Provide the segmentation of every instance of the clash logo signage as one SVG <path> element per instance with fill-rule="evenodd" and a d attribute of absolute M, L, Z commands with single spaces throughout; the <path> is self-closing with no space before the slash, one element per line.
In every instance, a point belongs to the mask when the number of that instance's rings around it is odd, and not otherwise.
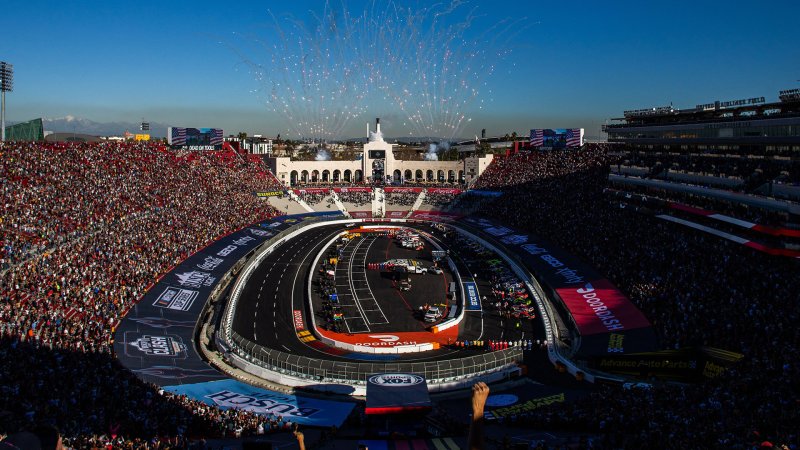
<path fill-rule="evenodd" d="M 161 356 L 172 357 L 185 356 L 186 346 L 181 341 L 179 337 L 151 335 L 143 335 L 128 344 L 148 356 Z"/>

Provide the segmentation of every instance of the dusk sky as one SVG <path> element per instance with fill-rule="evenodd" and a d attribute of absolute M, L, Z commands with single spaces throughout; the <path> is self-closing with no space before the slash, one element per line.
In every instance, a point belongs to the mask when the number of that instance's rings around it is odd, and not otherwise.
<path fill-rule="evenodd" d="M 778 90 L 800 87 L 800 35 L 797 31 L 800 3 L 795 1 L 741 2 L 720 1 L 616 2 L 472 1 L 447 17 L 448 25 L 457 24 L 469 10 L 478 16 L 464 37 L 474 38 L 498 21 L 517 21 L 509 47 L 512 56 L 501 61 L 478 94 L 484 109 L 475 100 L 462 112 L 472 120 L 460 127 L 459 136 L 472 137 L 485 127 L 490 136 L 515 131 L 522 134 L 539 127 L 584 127 L 589 137 L 598 136 L 601 124 L 625 110 L 670 104 L 682 108 L 709 102 L 761 96 L 777 101 Z M 5 0 L 1 20 L 0 59 L 15 65 L 15 91 L 7 95 L 7 119 L 14 122 L 39 117 L 53 118 L 71 115 L 100 122 L 145 120 L 179 126 L 224 128 L 226 134 L 242 131 L 272 135 L 288 132 L 285 120 L 267 106 L 247 62 L 268 63 L 269 56 L 253 51 L 255 38 L 268 42 L 275 36 L 274 16 L 279 24 L 289 24 L 292 18 L 313 30 L 313 13 L 321 16 L 325 2 L 314 0 L 240 2 L 177 1 L 159 2 L 53 1 Z M 363 111 L 344 126 L 342 138 L 363 136 L 365 122 L 386 116 L 385 135 L 396 136 L 408 135 L 397 106 L 371 96 L 364 100 Z M 349 1 L 345 5 L 352 15 L 361 15 L 373 2 Z M 399 5 L 412 6 L 424 3 L 398 1 Z M 341 3 L 331 1 L 332 9 L 341 8 Z"/>

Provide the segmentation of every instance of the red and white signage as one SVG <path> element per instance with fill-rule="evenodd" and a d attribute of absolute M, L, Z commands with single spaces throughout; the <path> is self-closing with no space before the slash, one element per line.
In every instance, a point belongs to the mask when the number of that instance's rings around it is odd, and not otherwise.
<path fill-rule="evenodd" d="M 293 310 L 293 319 L 296 330 L 305 330 L 302 312 L 302 311 L 298 310 Z"/>
<path fill-rule="evenodd" d="M 457 195 L 463 192 L 461 189 L 453 188 L 429 188 L 428 187 L 427 192 L 431 194 L 452 194 Z"/>
<path fill-rule="evenodd" d="M 651 325 L 641 311 L 632 304 L 630 300 L 609 281 L 605 279 L 596 279 L 573 287 L 556 288 L 556 292 L 566 305 L 576 324 L 581 335 L 590 335 L 604 333 L 619 332 L 646 327 Z"/>

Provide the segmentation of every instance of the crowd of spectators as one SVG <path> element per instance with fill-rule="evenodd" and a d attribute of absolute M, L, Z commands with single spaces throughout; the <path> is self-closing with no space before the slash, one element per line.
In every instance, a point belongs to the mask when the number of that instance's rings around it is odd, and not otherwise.
<path fill-rule="evenodd" d="M 374 194 L 373 191 L 349 191 L 345 192 L 338 192 L 337 195 L 342 203 L 346 203 L 360 207 L 371 204 L 372 200 Z"/>
<path fill-rule="evenodd" d="M 0 434 L 39 422 L 54 425 L 66 438 L 78 440 L 105 433 L 115 423 L 123 424 L 115 434 L 126 437 L 179 436 L 198 420 L 223 426 L 251 427 L 254 419 L 204 407 L 202 414 L 191 414 L 199 405 L 161 396 L 118 367 L 111 357 L 113 330 L 124 314 L 159 276 L 177 263 L 220 236 L 278 213 L 267 203 L 256 198 L 253 191 L 272 190 L 276 182 L 261 162 L 249 161 L 231 152 L 176 152 L 154 144 L 97 143 L 10 143 L 0 144 L 3 163 L 3 271 L 0 280 L 0 352 L 4 363 L 0 369 Z M 209 427 L 205 429 L 214 435 L 216 428 Z"/>
<path fill-rule="evenodd" d="M 497 169 L 490 167 L 477 184 L 503 189 L 504 195 L 484 209 L 484 214 L 503 218 L 507 224 L 547 239 L 590 263 L 625 292 L 653 323 L 664 349 L 711 346 L 745 354 L 743 361 L 719 377 L 694 386 L 657 385 L 652 389 L 605 388 L 588 398 L 566 406 L 550 406 L 514 420 L 536 428 L 602 433 L 609 448 L 747 448 L 758 439 L 797 445 L 800 438 L 796 425 L 800 418 L 798 378 L 799 374 L 800 331 L 795 325 L 800 318 L 798 262 L 788 258 L 767 256 L 736 243 L 619 207 L 604 197 L 610 160 L 601 144 L 578 151 L 520 154 L 499 161 Z"/>
<path fill-rule="evenodd" d="M 781 159 L 762 158 L 751 155 L 680 154 L 668 153 L 646 153 L 633 150 L 622 154 L 616 164 L 620 165 L 649 168 L 651 175 L 656 175 L 666 170 L 717 177 L 732 177 L 744 180 L 755 179 L 765 182 L 772 180 L 781 183 L 795 184 L 800 183 L 800 163 L 787 158 Z"/>
<path fill-rule="evenodd" d="M 790 219 L 788 213 L 780 211 L 775 211 L 726 199 L 699 195 L 689 192 L 676 191 L 651 187 L 639 186 L 627 183 L 611 183 L 609 187 L 631 193 L 637 193 L 669 202 L 673 202 L 705 210 L 764 225 L 780 227 L 786 226 Z"/>
<path fill-rule="evenodd" d="M 328 197 L 328 203 L 332 203 L 331 195 L 329 191 L 310 191 L 300 190 L 298 194 L 297 194 L 300 199 L 309 205 L 315 205 L 323 202 Z"/>
<path fill-rule="evenodd" d="M 413 206 L 419 196 L 419 192 L 414 192 L 410 190 L 405 190 L 403 191 L 385 192 L 386 205 L 401 206 L 405 206 L 409 207 Z"/>
<path fill-rule="evenodd" d="M 433 192 L 429 189 L 424 196 L 423 205 L 427 205 L 434 208 L 443 209 L 450 205 L 457 196 L 460 195 L 460 191 L 456 192 L 457 191 L 437 191 Z"/>
<path fill-rule="evenodd" d="M 154 144 L 0 143 L 3 201 L 0 296 L 0 435 L 46 423 L 57 428 L 71 447 L 178 448 L 186 438 L 255 434 L 291 428 L 282 418 L 227 411 L 159 390 L 120 367 L 111 353 L 114 326 L 160 274 L 217 237 L 278 213 L 268 203 L 255 198 L 253 191 L 273 190 L 275 181 L 261 164 L 227 153 L 176 152 Z M 624 291 L 654 324 L 664 349 L 709 345 L 745 354 L 743 361 L 715 379 L 681 386 L 654 384 L 650 390 L 606 387 L 574 403 L 554 405 L 508 419 L 511 425 L 603 435 L 603 448 L 748 448 L 762 440 L 798 446 L 800 351 L 799 263 L 786 258 L 772 257 L 719 238 L 618 207 L 603 196 L 610 164 L 614 162 L 603 145 L 588 145 L 582 150 L 516 154 L 495 160 L 475 185 L 504 192 L 493 201 L 481 201 L 483 213 L 545 238 L 587 261 Z M 339 193 L 342 201 L 363 205 L 371 202 L 371 192 Z"/>

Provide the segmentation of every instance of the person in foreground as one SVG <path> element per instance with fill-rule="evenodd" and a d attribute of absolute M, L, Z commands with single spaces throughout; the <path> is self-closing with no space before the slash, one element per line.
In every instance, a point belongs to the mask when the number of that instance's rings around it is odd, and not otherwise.
<path fill-rule="evenodd" d="M 485 448 L 484 427 L 484 407 L 490 391 L 489 387 L 483 382 L 477 382 L 472 389 L 472 417 L 470 423 L 468 442 L 468 446 L 469 450 L 482 450 Z"/>

